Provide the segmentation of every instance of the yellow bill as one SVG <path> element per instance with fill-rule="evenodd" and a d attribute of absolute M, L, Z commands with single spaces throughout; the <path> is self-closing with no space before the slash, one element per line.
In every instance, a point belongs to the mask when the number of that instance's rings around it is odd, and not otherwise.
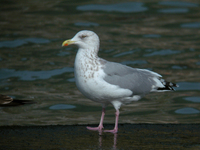
<path fill-rule="evenodd" d="M 65 41 L 62 43 L 62 46 L 67 46 L 74 43 L 76 41 L 73 41 L 70 39 Z"/>

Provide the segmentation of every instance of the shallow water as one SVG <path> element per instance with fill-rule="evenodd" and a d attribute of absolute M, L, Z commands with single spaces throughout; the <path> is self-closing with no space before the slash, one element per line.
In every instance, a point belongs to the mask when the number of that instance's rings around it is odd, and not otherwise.
<path fill-rule="evenodd" d="M 200 130 L 198 124 L 133 124 L 119 124 L 120 132 L 117 134 L 103 133 L 102 132 L 100 136 L 97 132 L 91 131 L 87 131 L 85 125 L 72 125 L 36 126 L 0 126 L 0 136 L 1 140 L 0 147 L 6 149 L 68 149 L 73 149 L 102 150 L 115 150 L 138 149 L 147 150 L 152 149 L 156 150 L 165 149 L 175 150 L 180 149 L 189 149 L 196 150 L 200 148 Z M 106 125 L 105 128 L 112 128 L 112 125 Z"/>
<path fill-rule="evenodd" d="M 30 99 L 36 101 L 36 104 L 13 107 L 0 108 L 0 125 L 49 125 L 60 124 L 64 125 L 69 124 L 98 124 L 101 112 L 101 106 L 85 98 L 77 89 L 74 82 L 73 67 L 74 60 L 77 50 L 75 46 L 63 48 L 60 46 L 64 40 L 72 38 L 79 31 L 85 29 L 95 31 L 99 36 L 101 40 L 101 45 L 99 56 L 107 60 L 118 62 L 128 65 L 132 67 L 148 69 L 159 73 L 167 80 L 175 82 L 179 85 L 175 92 L 149 94 L 139 101 L 121 108 L 120 123 L 200 123 L 200 80 L 199 76 L 200 72 L 200 47 L 199 43 L 200 37 L 200 4 L 197 0 L 183 1 L 142 1 L 138 2 L 124 1 L 99 1 L 95 0 L 86 2 L 80 1 L 48 1 L 44 0 L 27 2 L 18 0 L 5 2 L 1 4 L 0 25 L 1 30 L 0 37 L 0 93 L 20 99 Z M 114 107 L 108 106 L 104 123 L 114 123 Z"/>

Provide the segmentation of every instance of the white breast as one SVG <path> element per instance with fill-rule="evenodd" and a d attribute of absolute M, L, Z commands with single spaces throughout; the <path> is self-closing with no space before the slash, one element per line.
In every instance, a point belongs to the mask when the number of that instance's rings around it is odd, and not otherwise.
<path fill-rule="evenodd" d="M 110 103 L 111 101 L 126 97 L 131 95 L 132 93 L 131 91 L 127 89 L 123 89 L 115 85 L 112 85 L 103 80 L 106 74 L 104 72 L 101 68 L 102 67 L 97 57 L 95 61 L 93 59 L 93 61 L 80 51 L 77 54 L 75 61 L 75 76 L 76 84 L 78 88 L 81 92 L 84 95 L 88 98 L 94 101 L 102 103 Z"/>

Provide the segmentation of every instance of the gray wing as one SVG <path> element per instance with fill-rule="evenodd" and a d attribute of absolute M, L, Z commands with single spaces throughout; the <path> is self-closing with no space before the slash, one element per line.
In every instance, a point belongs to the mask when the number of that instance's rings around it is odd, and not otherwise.
<path fill-rule="evenodd" d="M 152 91 L 154 87 L 155 88 L 156 85 L 161 85 L 161 87 L 163 86 L 161 82 L 157 79 L 161 77 L 162 76 L 156 73 L 145 69 L 141 69 L 133 68 L 117 63 L 105 61 L 104 65 L 103 69 L 106 74 L 105 78 L 103 79 L 107 82 L 111 84 L 118 85 L 119 87 L 131 90 L 133 92 L 132 95 L 143 95 Z"/>

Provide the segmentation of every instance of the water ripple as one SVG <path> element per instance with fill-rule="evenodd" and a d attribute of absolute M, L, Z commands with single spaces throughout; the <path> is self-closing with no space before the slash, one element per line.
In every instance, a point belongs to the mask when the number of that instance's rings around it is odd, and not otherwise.
<path fill-rule="evenodd" d="M 163 50 L 157 51 L 147 54 L 143 55 L 146 57 L 158 55 L 168 55 L 177 54 L 181 52 L 179 51 L 178 51 L 167 49 L 168 50 Z"/>
<path fill-rule="evenodd" d="M 50 43 L 50 40 L 42 38 L 28 38 L 24 39 L 18 39 L 11 41 L 0 41 L 0 48 L 4 47 L 7 48 L 13 48 L 17 47 L 30 43 L 39 44 Z"/>
<path fill-rule="evenodd" d="M 53 76 L 62 74 L 68 72 L 73 72 L 74 70 L 73 68 L 67 67 L 63 67 L 65 68 L 50 70 L 34 71 L 26 71 L 28 70 L 21 71 L 17 71 L 14 69 L 0 69 L 0 79 L 6 79 L 12 77 L 19 77 L 21 81 L 22 80 L 27 81 L 31 81 L 39 79 L 48 79 L 52 77 Z"/>
<path fill-rule="evenodd" d="M 174 65 L 173 64 L 172 69 L 187 69 L 187 66 L 184 66 Z"/>
<path fill-rule="evenodd" d="M 98 23 L 90 22 L 78 22 L 74 23 L 75 26 L 79 26 L 88 27 L 95 26 L 99 26 L 99 24 Z"/>
<path fill-rule="evenodd" d="M 189 9 L 187 8 L 169 8 L 167 9 L 162 9 L 158 10 L 158 12 L 165 13 L 185 13 L 189 12 Z"/>
<path fill-rule="evenodd" d="M 181 24 L 181 27 L 184 28 L 200 28 L 200 22 L 193 22 L 191 23 L 187 23 Z"/>
<path fill-rule="evenodd" d="M 160 2 L 157 4 L 162 5 L 174 6 L 181 7 L 198 7 L 198 4 L 196 4 L 191 2 L 187 2 L 173 1 L 162 1 L 164 2 Z"/>
<path fill-rule="evenodd" d="M 200 103 L 200 97 L 185 97 L 184 99 L 188 101 L 195 102 L 196 103 Z"/>
<path fill-rule="evenodd" d="M 199 92 L 200 88 L 200 83 L 198 82 L 180 82 L 176 84 L 180 85 L 179 86 L 179 87 L 175 89 L 178 91 L 185 91 L 194 90 L 198 90 Z"/>
<path fill-rule="evenodd" d="M 126 55 L 133 54 L 135 52 L 132 50 L 130 51 L 128 51 L 122 52 L 113 56 L 114 57 L 120 57 Z"/>
<path fill-rule="evenodd" d="M 188 107 L 184 108 L 182 108 L 175 111 L 175 113 L 180 114 L 196 114 L 200 113 L 200 111 L 194 108 Z"/>
<path fill-rule="evenodd" d="M 57 110 L 70 109 L 76 108 L 77 107 L 73 105 L 61 104 L 55 104 L 57 105 L 50 106 L 49 109 L 53 110 Z"/>
<path fill-rule="evenodd" d="M 160 38 L 162 36 L 158 34 L 146 34 L 144 35 L 143 36 L 143 37 L 148 38 Z"/>
<path fill-rule="evenodd" d="M 77 10 L 84 11 L 99 11 L 114 12 L 112 11 L 117 12 L 127 13 L 142 12 L 147 10 L 149 9 L 143 6 L 144 3 L 138 2 L 127 2 L 125 3 L 109 4 L 101 5 L 103 4 L 92 4 L 79 6 L 78 5 Z"/>
<path fill-rule="evenodd" d="M 122 64 L 127 65 L 132 65 L 139 64 L 139 65 L 143 64 L 147 64 L 147 61 L 143 60 L 138 60 L 134 61 L 125 61 L 121 62 Z"/>

